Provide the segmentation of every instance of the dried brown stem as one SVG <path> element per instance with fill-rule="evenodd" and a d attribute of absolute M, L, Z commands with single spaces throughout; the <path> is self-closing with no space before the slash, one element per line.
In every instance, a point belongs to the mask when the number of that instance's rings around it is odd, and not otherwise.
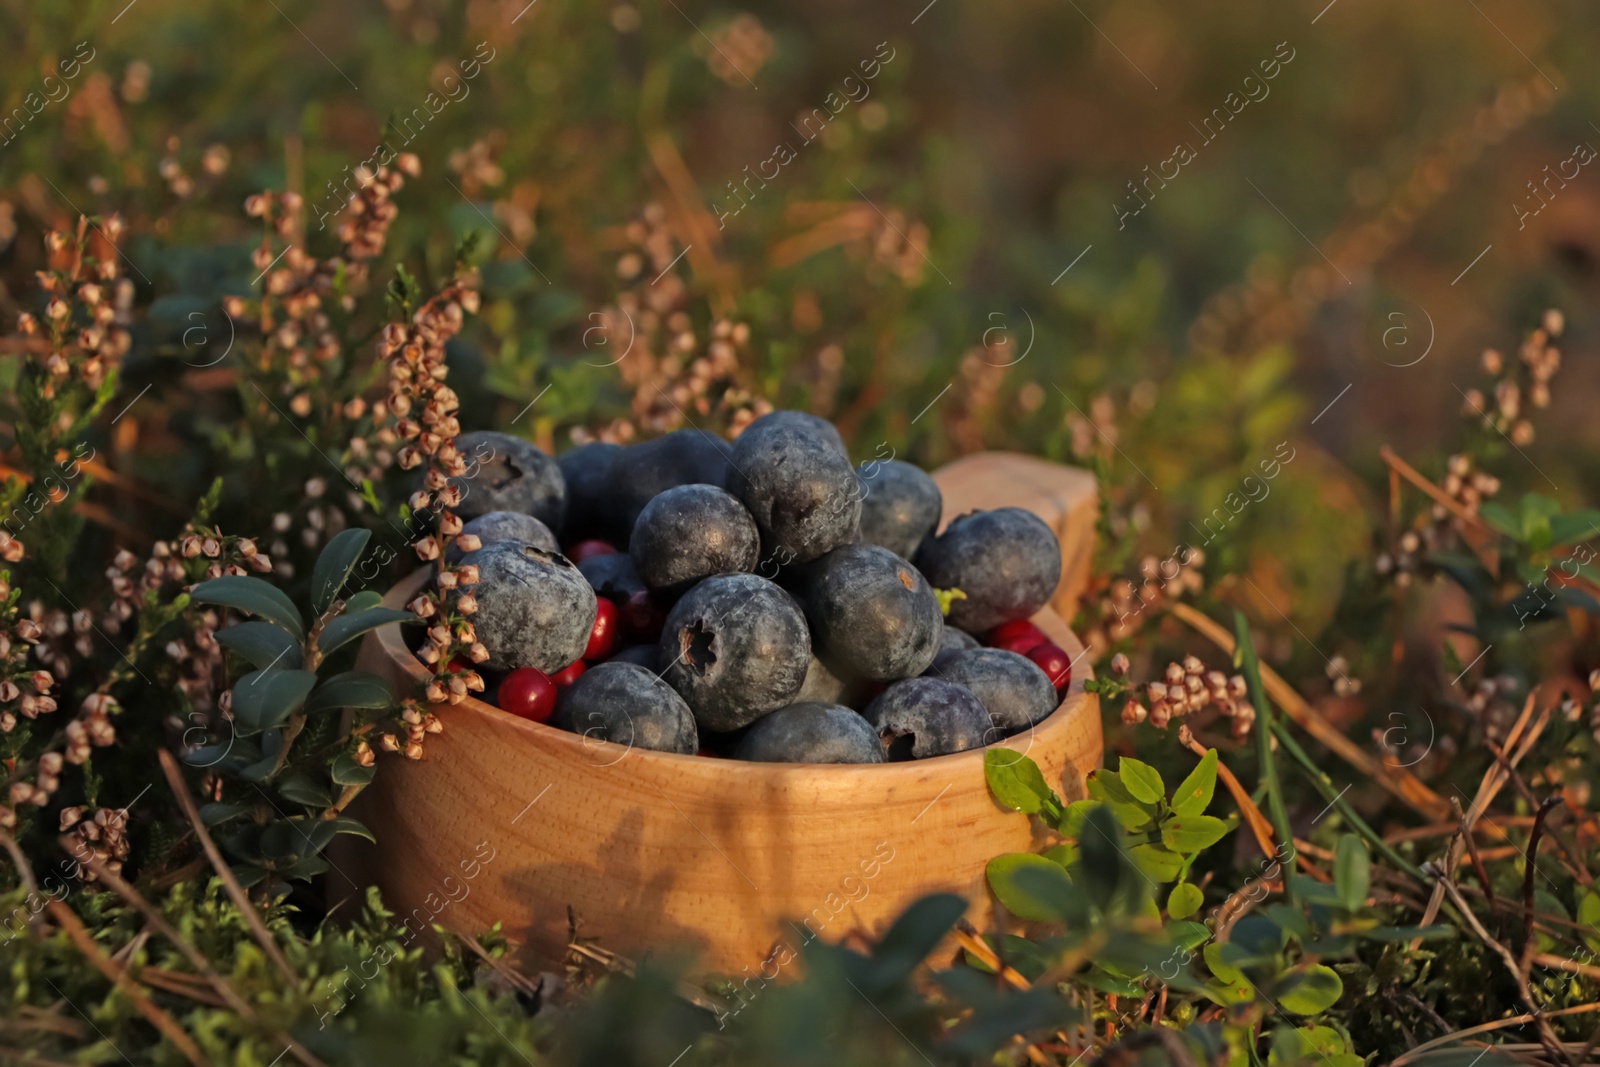
<path fill-rule="evenodd" d="M 47 906 L 52 915 L 75 946 L 94 966 L 126 996 L 140 1014 L 148 1021 L 196 1067 L 207 1067 L 207 1061 L 188 1034 L 163 1010 L 147 997 L 142 989 L 97 946 L 92 937 L 73 911 L 60 901 L 50 901 Z"/>
<path fill-rule="evenodd" d="M 1516 984 L 1519 995 L 1531 1014 L 1531 1019 L 1538 1028 L 1541 1042 L 1554 1059 L 1560 1062 L 1571 1062 L 1565 1049 L 1555 1034 L 1545 1014 L 1529 990 L 1527 973 L 1520 969 L 1518 960 L 1504 944 L 1489 935 L 1447 873 L 1440 877 L 1439 881 L 1477 937 L 1501 959 Z"/>
<path fill-rule="evenodd" d="M 264 952 L 292 986 L 298 986 L 299 978 L 289 965 L 272 935 L 266 928 L 249 897 L 238 883 L 199 817 L 198 811 L 172 755 L 164 749 L 158 753 L 162 768 L 171 788 L 231 899 L 242 915 Z"/>
<path fill-rule="evenodd" d="M 96 877 L 142 914 L 153 929 L 175 946 L 196 971 L 197 975 L 187 977 L 210 986 L 223 1003 L 242 1018 L 256 1025 L 262 1025 L 261 1020 L 249 1003 L 242 998 L 225 978 L 212 967 L 204 955 L 167 922 L 159 910 L 117 874 L 108 869 L 99 859 L 90 854 L 85 863 Z M 290 1052 L 307 1067 L 324 1067 L 323 1062 L 281 1030 L 275 1030 L 274 1038 L 283 1041 Z M 148 979 L 151 969 L 146 969 L 140 977 Z"/>
<path fill-rule="evenodd" d="M 1232 796 L 1264 855 L 1273 857 L 1277 850 L 1273 843 L 1271 826 L 1242 784 L 1226 765 L 1219 761 L 1217 767 L 1219 777 Z M 1191 738 L 1187 747 L 1203 758 L 1207 751 L 1205 746 Z"/>
<path fill-rule="evenodd" d="M 1384 764 L 1355 743 L 1313 708 L 1280 676 L 1265 664 L 1260 664 L 1260 673 L 1265 691 L 1290 719 L 1313 736 L 1317 741 L 1368 777 L 1378 785 L 1435 821 L 1447 818 L 1450 809 L 1447 802 L 1404 768 Z M 1232 635 L 1198 610 L 1180 602 L 1173 602 L 1168 610 L 1230 655 L 1235 647 Z"/>
<path fill-rule="evenodd" d="M 1550 811 L 1564 801 L 1559 793 L 1547 798 L 1537 809 L 1525 856 L 1525 873 L 1523 889 L 1524 926 L 1520 970 L 1526 976 L 1530 971 L 1530 962 L 1534 947 L 1534 924 L 1535 914 L 1534 903 L 1535 879 L 1538 875 L 1537 864 L 1538 849 L 1544 834 L 1546 819 Z"/>

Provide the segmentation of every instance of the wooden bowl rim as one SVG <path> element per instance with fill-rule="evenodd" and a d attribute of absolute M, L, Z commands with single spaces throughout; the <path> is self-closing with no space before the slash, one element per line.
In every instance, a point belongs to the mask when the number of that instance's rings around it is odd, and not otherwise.
<path fill-rule="evenodd" d="M 722 758 L 716 759 L 617 745 L 623 754 L 606 766 L 613 766 L 628 757 L 681 764 L 679 771 L 725 781 L 729 776 L 783 782 L 851 779 L 865 774 L 887 786 L 924 782 L 930 765 L 960 772 L 962 760 L 981 776 L 985 752 L 992 748 L 1006 748 L 1027 754 L 1036 739 L 1047 743 L 1055 734 L 1067 732 L 1078 715 L 1097 713 L 1098 705 L 1083 690 L 1084 681 L 1094 676 L 1087 664 L 1081 673 L 1075 668 L 1066 694 L 1056 709 L 1025 732 L 1011 736 L 984 747 L 934 757 L 882 764 L 819 764 L 748 761 Z M 517 730 L 536 746 L 558 756 L 589 763 L 594 752 L 615 745 L 510 714 L 470 694 L 457 705 L 434 705 L 448 710 L 450 716 L 469 714 L 484 717 L 499 727 Z M 379 627 L 370 634 L 385 657 L 421 687 L 432 677 L 401 637 L 401 625 Z M 434 572 L 426 565 L 392 586 L 381 606 L 402 610 L 420 591 Z M 1048 605 L 1032 618 L 1050 617 L 1072 641 L 1064 648 L 1075 660 L 1082 658 L 1084 646 Z"/>

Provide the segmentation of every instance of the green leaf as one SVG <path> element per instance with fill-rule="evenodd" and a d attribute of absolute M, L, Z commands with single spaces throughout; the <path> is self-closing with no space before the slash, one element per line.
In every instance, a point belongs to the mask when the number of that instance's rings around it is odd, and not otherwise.
<path fill-rule="evenodd" d="M 1133 846 L 1129 851 L 1130 857 L 1139 870 L 1156 883 L 1165 883 L 1175 880 L 1183 869 L 1184 856 L 1152 842 Z"/>
<path fill-rule="evenodd" d="M 362 837 L 375 844 L 377 843 L 375 836 L 365 825 L 353 818 L 346 816 L 339 816 L 329 821 L 333 827 L 335 834 L 350 834 Z"/>
<path fill-rule="evenodd" d="M 1370 857 L 1365 846 L 1357 835 L 1348 833 L 1341 836 L 1337 844 L 1333 872 L 1334 881 L 1342 906 L 1348 911 L 1358 911 L 1364 903 L 1370 880 Z"/>
<path fill-rule="evenodd" d="M 1298 1028 L 1280 1027 L 1275 1030 L 1268 1059 L 1269 1067 L 1278 1067 L 1326 1062 L 1337 1066 L 1337 1058 L 1347 1055 L 1348 1045 L 1343 1036 L 1332 1027 L 1316 1026 Z M 1356 1063 L 1364 1064 L 1364 1059 L 1356 1057 Z"/>
<path fill-rule="evenodd" d="M 1099 768 L 1087 776 L 1087 788 L 1091 797 L 1109 807 L 1117 822 L 1130 832 L 1138 832 L 1150 828 L 1155 822 L 1158 809 L 1156 805 L 1143 803 L 1135 799 L 1117 774 Z"/>
<path fill-rule="evenodd" d="M 303 827 L 296 822 L 288 819 L 279 819 L 266 825 L 260 837 L 260 849 L 263 855 L 271 859 L 292 863 L 313 850 Z"/>
<path fill-rule="evenodd" d="M 330 653 L 348 642 L 377 627 L 391 623 L 421 621 L 412 612 L 393 609 L 376 608 L 352 615 L 343 615 L 329 622 L 323 630 L 318 641 L 318 650 L 324 654 Z"/>
<path fill-rule="evenodd" d="M 283 778 L 277 785 L 278 793 L 286 800 L 309 807 L 325 808 L 331 805 L 333 799 L 327 788 L 314 781 L 309 775 L 297 774 Z"/>
<path fill-rule="evenodd" d="M 299 639 L 303 639 L 305 632 L 300 614 L 286 594 L 271 584 L 258 578 L 231 575 L 208 580 L 196 585 L 190 592 L 192 602 L 214 604 L 253 614 L 278 624 Z"/>
<path fill-rule="evenodd" d="M 199 813 L 202 822 L 207 828 L 220 825 L 251 811 L 253 806 L 245 804 L 210 803 L 200 806 Z"/>
<path fill-rule="evenodd" d="M 320 616 L 337 597 L 371 537 L 371 531 L 364 528 L 351 528 L 342 531 L 330 539 L 314 564 L 311 582 L 311 605 L 314 613 Z"/>
<path fill-rule="evenodd" d="M 1292 975 L 1279 986 L 1277 1002 L 1285 1011 L 1298 1015 L 1307 1016 L 1319 1014 L 1337 1002 L 1342 993 L 1342 982 L 1336 972 L 1324 965 L 1314 965 L 1306 970 Z"/>
<path fill-rule="evenodd" d="M 376 766 L 361 766 L 350 753 L 342 753 L 333 760 L 330 766 L 331 779 L 336 784 L 342 786 L 364 786 L 371 783 L 375 775 Z"/>
<path fill-rule="evenodd" d="M 1173 888 L 1167 900 L 1167 912 L 1171 919 L 1185 919 L 1196 912 L 1204 902 L 1203 892 L 1196 886 L 1187 882 L 1179 882 Z"/>
<path fill-rule="evenodd" d="M 1224 960 L 1222 951 L 1223 943 L 1212 941 L 1203 948 L 1203 957 L 1210 971 L 1220 981 L 1228 984 L 1243 983 L 1244 977 L 1240 970 Z"/>
<path fill-rule="evenodd" d="M 998 802 L 1011 810 L 1032 814 L 1040 812 L 1052 802 L 1059 807 L 1060 800 L 1047 784 L 1036 763 L 1023 754 L 1005 748 L 991 747 L 984 754 L 984 772 L 989 787 Z"/>
<path fill-rule="evenodd" d="M 362 590 L 346 599 L 343 614 L 350 615 L 357 614 L 379 606 L 383 599 L 382 594 L 374 590 Z"/>
<path fill-rule="evenodd" d="M 1174 945 L 1186 951 L 1192 951 L 1207 943 L 1212 935 L 1211 929 L 1202 922 L 1173 920 L 1167 924 L 1166 931 Z"/>
<path fill-rule="evenodd" d="M 317 687 L 305 704 L 308 713 L 349 708 L 372 709 L 388 708 L 396 703 L 395 694 L 386 679 L 368 672 L 351 671 L 332 676 Z"/>
<path fill-rule="evenodd" d="M 1478 513 L 1480 518 L 1497 531 L 1517 541 L 1522 540 L 1522 529 L 1516 517 L 1503 505 L 1494 501 L 1487 501 L 1480 504 Z"/>
<path fill-rule="evenodd" d="M 1067 922 L 1069 909 L 1062 907 L 1063 899 L 1075 893 L 1067 874 L 1061 866 L 1043 857 L 1029 853 L 1010 853 L 995 857 L 986 865 L 986 878 L 997 899 L 1009 911 L 1020 918 L 1048 922 Z M 1031 877 L 1023 876 L 1024 872 L 1034 872 Z"/>
<path fill-rule="evenodd" d="M 1230 826 L 1220 818 L 1204 815 L 1172 817 L 1161 824 L 1161 840 L 1167 847 L 1182 853 L 1198 852 L 1213 845 L 1229 832 Z"/>
<path fill-rule="evenodd" d="M 1151 766 L 1130 757 L 1122 757 L 1119 761 L 1117 773 L 1123 785 L 1134 799 L 1145 804 L 1159 804 L 1165 797 L 1165 786 L 1160 774 Z"/>
<path fill-rule="evenodd" d="M 222 629 L 215 634 L 218 643 L 241 656 L 260 670 L 281 665 L 297 665 L 301 661 L 299 640 L 277 624 L 259 621 L 248 621 Z"/>
<path fill-rule="evenodd" d="M 1216 749 L 1209 749 L 1196 767 L 1173 792 L 1172 808 L 1180 816 L 1201 815 L 1213 798 L 1217 776 L 1218 756 Z"/>
<path fill-rule="evenodd" d="M 1578 900 L 1576 922 L 1592 931 L 1582 935 L 1584 941 L 1592 950 L 1600 951 L 1600 894 L 1589 889 Z"/>
<path fill-rule="evenodd" d="M 1377 926 L 1357 932 L 1356 936 L 1364 939 L 1378 941 L 1409 941 L 1414 939 L 1429 940 L 1446 940 L 1455 936 L 1456 930 L 1451 924 L 1435 923 L 1425 927 L 1417 926 L 1394 927 L 1390 926 Z"/>
<path fill-rule="evenodd" d="M 967 900 L 953 894 L 940 893 L 923 897 L 912 904 L 897 918 L 880 940 L 872 954 L 874 977 L 880 988 L 888 988 L 905 981 L 945 937 L 967 909 Z"/>
<path fill-rule="evenodd" d="M 1109 911 L 1120 901 L 1136 909 L 1147 884 L 1129 856 L 1113 812 L 1107 806 L 1097 806 L 1087 813 L 1079 840 L 1080 860 L 1072 872 L 1074 880 L 1084 887 L 1093 903 L 1102 911 Z"/>
<path fill-rule="evenodd" d="M 1600 510 L 1590 509 L 1583 509 L 1572 513 L 1553 516 L 1550 520 L 1550 532 L 1553 546 L 1560 546 L 1584 541 L 1600 533 Z"/>
<path fill-rule="evenodd" d="M 1066 843 L 1047 849 L 1042 853 L 1043 857 L 1069 870 L 1079 860 L 1079 850 L 1075 844 Z"/>
<path fill-rule="evenodd" d="M 309 855 L 302 858 L 286 869 L 285 874 L 292 879 L 309 882 L 315 876 L 326 872 L 330 866 L 328 861 L 317 855 Z"/>
<path fill-rule="evenodd" d="M 266 878 L 268 872 L 264 867 L 253 865 L 234 865 L 230 868 L 235 880 L 240 887 L 247 889 L 257 884 Z"/>
<path fill-rule="evenodd" d="M 252 734 L 284 723 L 293 712 L 299 709 L 318 680 L 314 673 L 298 669 L 290 670 L 273 669 L 252 672 L 240 678 L 232 689 L 232 707 L 235 720 L 244 732 Z"/>

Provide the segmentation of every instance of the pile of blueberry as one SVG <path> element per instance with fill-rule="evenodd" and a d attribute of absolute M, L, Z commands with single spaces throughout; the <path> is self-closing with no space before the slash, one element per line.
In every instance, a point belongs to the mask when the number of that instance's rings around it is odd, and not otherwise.
<path fill-rule="evenodd" d="M 733 443 L 693 429 L 634 445 L 586 444 L 553 459 L 526 441 L 494 432 L 462 435 L 461 452 L 492 456 L 461 482 L 464 529 L 482 544 L 458 560 L 478 566 L 476 634 L 490 656 L 480 667 L 492 702 L 505 711 L 602 740 L 669 752 L 790 763 L 874 763 L 959 752 L 1026 729 L 1053 712 L 1070 681 L 1070 659 L 1028 617 L 1048 603 L 1061 573 L 1061 551 L 1052 530 L 1034 514 L 1015 507 L 968 513 L 935 535 L 943 500 L 931 477 L 896 459 L 852 466 L 840 436 L 825 419 L 781 410 L 755 420 Z"/>

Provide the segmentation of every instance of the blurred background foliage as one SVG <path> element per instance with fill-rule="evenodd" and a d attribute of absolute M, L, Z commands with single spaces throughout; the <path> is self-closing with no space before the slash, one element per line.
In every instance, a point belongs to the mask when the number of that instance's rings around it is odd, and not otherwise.
<path fill-rule="evenodd" d="M 267 188 L 303 195 L 306 221 L 289 241 L 321 258 L 337 253 L 338 187 L 381 146 L 421 156 L 373 278 L 380 287 L 398 262 L 431 294 L 449 281 L 458 247 L 476 241 L 484 302 L 450 350 L 464 429 L 508 428 L 556 451 L 582 435 L 650 434 L 688 421 L 723 428 L 736 410 L 702 389 L 674 398 L 720 321 L 740 323 L 733 388 L 836 420 L 859 459 L 894 453 L 930 467 L 975 449 L 1014 449 L 1093 467 L 1105 477 L 1105 576 L 1135 574 L 1141 557 L 1204 546 L 1212 595 L 1249 613 L 1263 654 L 1351 733 L 1366 709 L 1341 706 L 1329 656 L 1348 657 L 1377 691 L 1368 720 L 1403 698 L 1457 712 L 1435 697 L 1466 675 L 1452 649 L 1392 671 L 1401 633 L 1377 623 L 1388 595 L 1364 563 L 1408 522 L 1382 495 L 1384 443 L 1441 482 L 1468 391 L 1488 385 L 1480 351 L 1511 346 L 1551 306 L 1565 309 L 1567 361 L 1535 438 L 1514 448 L 1488 431 L 1472 444 L 1517 499 L 1532 489 L 1571 507 L 1595 496 L 1595 289 L 1600 258 L 1600 197 L 1591 174 L 1550 181 L 1578 144 L 1600 145 L 1600 87 L 1582 82 L 1600 13 L 1567 0 L 1469 0 L 1464 4 L 1227 0 L 1196 7 L 1139 0 L 767 4 L 752 10 L 688 0 L 646 4 L 540 0 L 271 0 L 266 5 L 185 0 L 0 0 L 0 321 L 38 308 L 44 232 L 73 229 L 80 213 L 125 219 L 124 274 L 135 282 L 134 342 L 91 440 L 105 471 L 96 473 L 82 555 L 172 534 L 221 475 L 213 516 L 231 535 L 268 537 L 275 516 L 306 514 L 310 479 L 338 480 L 312 450 L 344 448 L 333 409 L 362 388 L 376 396 L 364 351 L 340 379 L 291 422 L 250 401 L 245 384 L 282 385 L 222 302 L 258 287 L 261 225 L 243 213 L 245 197 Z M 477 1032 L 452 984 L 470 972 L 453 961 L 429 983 L 412 963 L 393 1002 L 365 1001 L 372 1062 L 412 1034 L 413 987 L 450 990 L 438 1012 L 463 1033 Z M 619 983 L 574 1023 L 596 1045 L 633 1039 L 614 1019 L 642 1016 L 631 985 Z M 783 1019 L 828 1019 L 842 987 L 822 985 L 763 1001 L 780 1048 Z M 1204 521 L 1276 456 L 1282 470 L 1217 534 Z M 383 935 L 360 927 L 316 943 L 327 972 Z M 675 1003 L 640 1039 L 673 1052 L 682 1028 Z M 1465 955 L 1445 969 L 1444 1000 L 1487 966 Z M 23 338 L 0 338 L 0 386 L 11 394 Z M 1393 1015 L 1386 986 L 1373 985 L 1349 1019 Z M 231 925 L 207 944 L 255 973 Z M 38 972 L 67 983 L 73 957 L 58 943 Z M 1437 630 L 1446 612 L 1430 594 L 1408 626 Z M 1593 662 L 1594 632 L 1549 659 Z M 1172 178 L 1155 178 L 1182 142 L 1195 153 Z M 1499 1008 L 1457 1005 L 1475 1020 Z"/>
<path fill-rule="evenodd" d="M 308 200 L 306 246 L 328 254 L 334 231 L 311 226 L 332 188 L 381 145 L 419 153 L 425 173 L 405 190 L 388 251 L 430 284 L 449 274 L 453 246 L 475 229 L 486 247 L 485 307 L 457 354 L 466 427 L 505 426 L 539 397 L 520 429 L 559 449 L 571 430 L 630 416 L 626 359 L 663 354 L 669 332 L 602 331 L 602 312 L 631 290 L 637 307 L 749 322 L 748 384 L 774 402 L 834 417 L 859 452 L 881 441 L 929 466 L 977 448 L 1015 448 L 1067 460 L 1102 450 L 1141 503 L 1135 523 L 1181 532 L 1286 439 L 1306 458 L 1216 544 L 1230 566 L 1250 565 L 1309 628 L 1330 618 L 1343 561 L 1367 542 L 1355 474 L 1374 475 L 1378 442 L 1433 462 L 1484 345 L 1557 303 L 1570 311 L 1569 347 L 1586 348 L 1600 242 L 1600 196 L 1579 177 L 1532 219 L 1517 219 L 1529 185 L 1595 132 L 1595 90 L 1571 81 L 1593 11 L 1550 3 L 1484 3 L 1444 12 L 1422 5 L 1221 3 L 1197 10 L 1133 0 L 1087 5 L 767 5 L 755 12 L 726 6 L 499 0 L 279 5 L 115 2 L 0 5 L 13 57 L 0 75 L 8 115 L 83 41 L 94 58 L 0 152 L 0 303 L 8 316 L 25 306 L 42 232 L 87 213 L 123 213 L 134 233 L 124 253 L 149 312 L 126 364 L 123 395 L 154 385 L 159 418 L 128 424 L 111 451 L 175 499 L 192 499 L 210 470 L 188 447 L 219 414 L 210 391 L 227 385 L 227 362 L 200 371 L 225 330 L 221 296 L 250 291 L 254 229 L 239 207 L 254 189 L 296 189 Z M 1531 457 L 1558 485 L 1579 486 L 1594 370 L 1571 365 Z M 1171 182 L 1147 182 L 1182 140 L 1198 152 Z M 1251 94 L 1210 143 L 1197 128 Z M 1142 180 L 1150 208 L 1118 222 Z M 749 176 L 772 172 L 779 141 L 795 150 L 769 183 Z M 815 108 L 839 111 L 812 142 Z M 478 56 L 478 77 L 460 80 L 458 62 Z"/>
<path fill-rule="evenodd" d="M 603 312 L 631 290 L 637 307 L 748 323 L 747 384 L 778 405 L 805 407 L 838 420 L 858 452 L 881 441 L 929 466 L 974 448 L 1015 448 L 1082 462 L 1098 450 L 1138 500 L 1136 528 L 1182 532 L 1286 439 L 1304 459 L 1214 545 L 1231 567 L 1249 566 L 1309 630 L 1330 618 L 1344 561 L 1368 541 L 1356 475 L 1374 475 L 1378 442 L 1435 465 L 1481 348 L 1557 304 L 1569 310 L 1568 348 L 1587 347 L 1600 238 L 1600 198 L 1585 175 L 1560 188 L 1536 217 L 1518 219 L 1533 182 L 1596 133 L 1596 89 L 1574 82 L 1594 12 L 1556 3 L 1282 5 L 1236 0 L 1192 10 L 1138 0 L 1094 4 L 768 5 L 754 13 L 720 5 L 494 0 L 255 5 L 144 0 L 38 5 L 7 0 L 0 12 L 12 59 L 0 73 L 0 103 L 13 115 L 64 57 L 91 55 L 67 88 L 0 148 L 0 311 L 23 310 L 44 229 L 67 227 L 78 211 L 123 214 L 135 234 L 123 250 L 149 312 L 125 367 L 124 396 L 151 385 L 156 401 L 111 440 L 112 465 L 187 500 L 211 471 L 188 447 L 225 415 L 228 361 L 204 368 L 226 330 L 220 297 L 250 291 L 255 227 L 239 208 L 248 193 L 271 186 L 306 196 L 306 245 L 327 255 L 336 238 L 312 225 L 336 184 L 383 145 L 421 155 L 425 173 L 404 191 L 388 250 L 430 285 L 449 273 L 452 247 L 471 230 L 485 239 L 485 307 L 456 354 L 466 427 L 506 426 L 538 398 L 519 429 L 560 448 L 571 430 L 640 415 L 625 361 L 664 354 L 671 331 L 602 331 Z M 1582 484 L 1594 371 L 1572 362 L 1530 458 L 1570 494 Z M 1148 183 L 1182 140 L 1197 152 L 1174 180 Z M 1130 218 L 1135 181 L 1151 203 Z"/>

